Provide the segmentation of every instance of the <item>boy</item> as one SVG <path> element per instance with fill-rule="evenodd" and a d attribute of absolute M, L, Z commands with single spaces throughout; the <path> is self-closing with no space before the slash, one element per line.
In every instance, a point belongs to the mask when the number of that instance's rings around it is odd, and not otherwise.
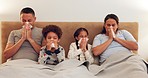
<path fill-rule="evenodd" d="M 42 47 L 40 53 L 38 61 L 40 64 L 46 64 L 55 65 L 63 61 L 64 59 L 65 61 L 65 51 L 59 44 L 60 39 L 62 35 L 62 31 L 58 26 L 54 25 L 47 25 L 49 26 L 44 27 L 42 31 L 43 37 L 45 38 L 46 44 L 46 45 Z"/>

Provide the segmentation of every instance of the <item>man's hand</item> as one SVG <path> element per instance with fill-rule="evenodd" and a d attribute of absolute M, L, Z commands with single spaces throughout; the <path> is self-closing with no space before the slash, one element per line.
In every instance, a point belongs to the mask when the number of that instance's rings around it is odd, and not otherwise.
<path fill-rule="evenodd" d="M 22 39 L 25 40 L 27 39 L 27 30 L 24 28 L 22 28 Z"/>
<path fill-rule="evenodd" d="M 28 30 L 27 28 L 27 38 L 28 42 L 30 40 L 32 40 L 32 31 L 30 27 Z"/>

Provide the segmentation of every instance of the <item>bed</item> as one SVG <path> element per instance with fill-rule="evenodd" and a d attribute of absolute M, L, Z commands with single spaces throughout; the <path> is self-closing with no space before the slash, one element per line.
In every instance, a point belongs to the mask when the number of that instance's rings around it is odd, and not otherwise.
<path fill-rule="evenodd" d="M 89 43 L 92 44 L 93 39 L 95 35 L 96 35 L 102 30 L 103 22 L 37 22 L 36 21 L 35 26 L 42 28 L 46 26 L 47 25 L 52 24 L 60 26 L 63 32 L 63 34 L 61 40 L 60 45 L 63 46 L 66 52 L 66 58 L 67 56 L 67 55 L 70 43 L 74 41 L 73 35 L 75 30 L 80 27 L 86 27 L 84 28 L 88 29 L 89 35 Z M 1 36 L 2 40 L 1 38 L 2 51 L 2 53 L 6 45 L 9 34 L 12 30 L 18 29 L 22 27 L 21 26 L 20 22 L 8 21 L 1 21 L 1 31 L 2 35 Z M 138 23 L 136 22 L 121 22 L 120 25 L 120 29 L 125 29 L 129 31 L 134 36 L 137 41 L 138 41 Z M 3 57 L 2 60 L 3 64 L 6 61 Z"/>
<path fill-rule="evenodd" d="M 32 77 L 41 78 L 49 77 L 52 78 L 134 78 L 132 77 L 139 78 L 148 78 L 147 72 L 146 74 L 147 69 L 142 59 L 138 56 L 134 54 L 125 54 L 127 53 L 119 55 L 114 55 L 108 59 L 108 62 L 101 66 L 98 66 L 96 61 L 93 65 L 88 65 L 88 62 L 84 61 L 85 62 L 80 62 L 76 60 L 67 60 L 55 66 L 50 65 L 50 66 L 41 65 L 34 61 L 26 59 L 22 59 L 14 60 L 6 62 L 7 61 L 3 58 L 2 57 L 3 64 L 0 65 L 0 78 L 34 78 Z M 66 56 L 64 57 L 67 57 L 68 50 L 70 43 L 74 41 L 73 34 L 76 29 L 80 27 L 86 27 L 84 28 L 88 29 L 89 35 L 89 43 L 92 44 L 93 39 L 95 35 L 96 35 L 102 30 L 103 22 L 37 22 L 36 21 L 35 26 L 43 28 L 43 27 L 47 25 L 52 24 L 60 26 L 63 32 L 63 35 L 61 39 L 60 46 L 61 44 L 64 48 L 66 52 Z M 2 40 L 1 44 L 2 46 L 2 53 L 6 45 L 8 36 L 11 30 L 22 28 L 20 22 L 8 21 L 3 21 L 1 22 Z M 121 22 L 120 25 L 119 29 L 125 29 L 129 31 L 135 38 L 138 42 L 138 23 L 136 22 Z M 124 70 L 119 73 L 120 70 L 118 69 L 124 69 L 124 67 L 128 69 L 126 70 Z M 131 70 L 132 65 L 136 65 L 132 67 L 134 68 L 132 69 Z M 129 74 L 128 72 L 134 72 Z M 120 60 L 115 60 L 118 59 Z"/>

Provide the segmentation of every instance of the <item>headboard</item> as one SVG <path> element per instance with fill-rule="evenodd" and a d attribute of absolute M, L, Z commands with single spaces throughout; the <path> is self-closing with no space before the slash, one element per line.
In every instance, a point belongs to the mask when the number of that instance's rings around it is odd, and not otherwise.
<path fill-rule="evenodd" d="M 84 27 L 88 30 L 89 34 L 89 43 L 92 44 L 93 40 L 93 39 L 95 36 L 96 35 L 102 30 L 103 22 L 37 22 L 36 21 L 35 26 L 40 27 L 42 28 L 46 26 L 46 25 L 53 24 L 58 26 L 62 29 L 63 33 L 61 40 L 60 45 L 63 46 L 66 52 L 66 57 L 68 52 L 68 51 L 70 43 L 74 41 L 74 39 L 73 35 L 76 29 L 80 27 Z M 2 44 L 1 42 L 2 51 L 2 53 L 6 45 L 7 41 L 10 31 L 12 31 L 12 30 L 21 28 L 21 26 L 20 22 L 10 21 L 1 21 L 1 36 Z M 120 22 L 119 27 L 119 29 L 123 29 L 127 30 L 134 36 L 137 41 L 138 41 L 138 23 L 136 22 Z M 5 61 L 3 60 L 2 60 L 3 62 Z"/>

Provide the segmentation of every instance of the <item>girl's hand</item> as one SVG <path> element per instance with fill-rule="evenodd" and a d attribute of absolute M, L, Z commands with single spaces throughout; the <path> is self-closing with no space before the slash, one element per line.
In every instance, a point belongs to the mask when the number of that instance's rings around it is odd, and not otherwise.
<path fill-rule="evenodd" d="M 82 38 L 80 45 L 80 47 L 84 53 L 87 49 L 86 48 L 88 40 L 88 38 Z"/>

